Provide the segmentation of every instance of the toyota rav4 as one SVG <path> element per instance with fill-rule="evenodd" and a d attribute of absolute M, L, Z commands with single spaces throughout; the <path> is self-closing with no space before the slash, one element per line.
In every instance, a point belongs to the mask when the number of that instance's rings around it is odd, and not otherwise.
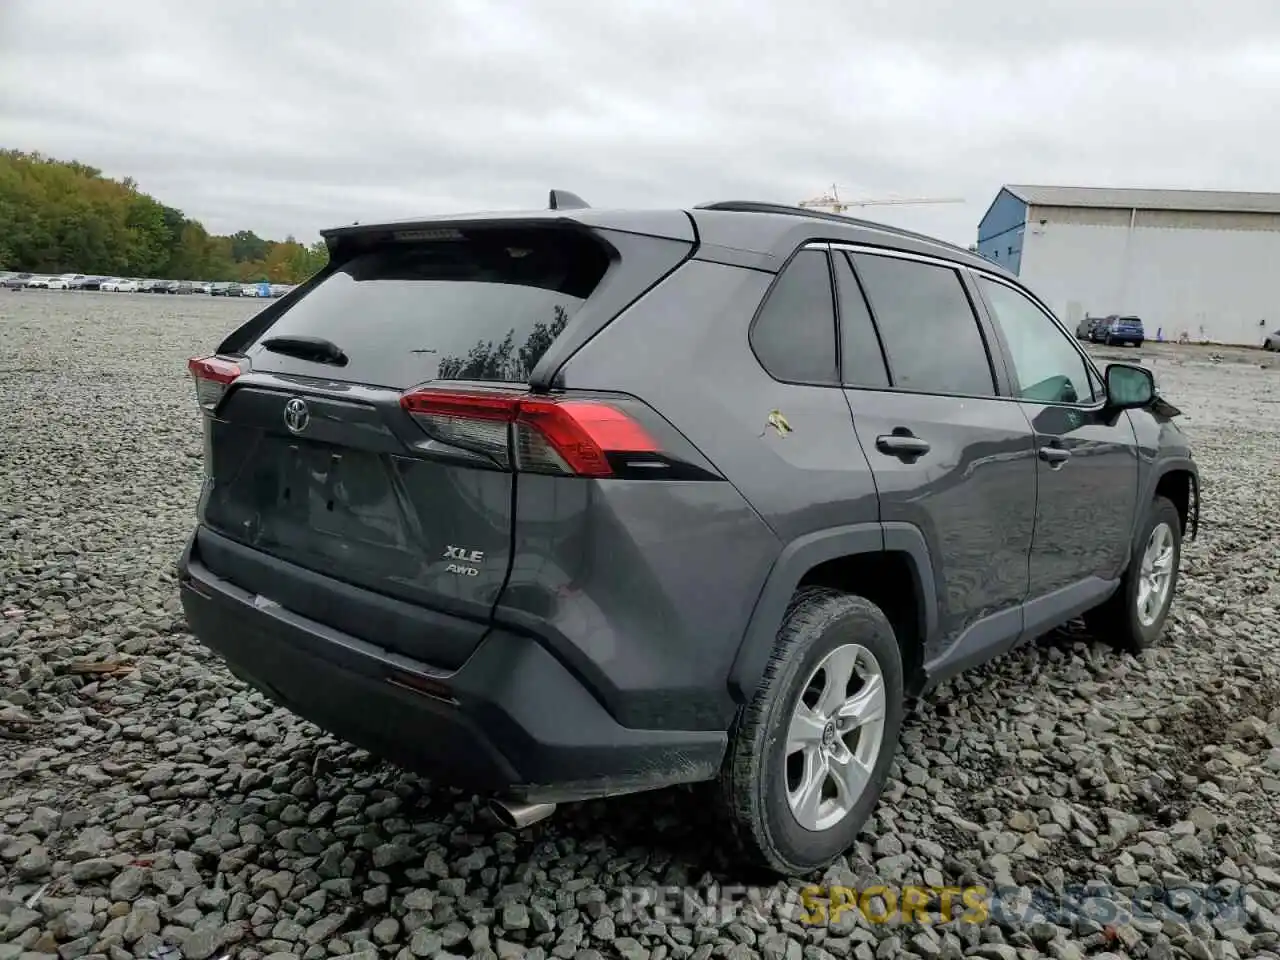
<path fill-rule="evenodd" d="M 556 190 L 546 211 L 346 226 L 326 231 L 329 264 L 188 365 L 203 423 L 205 476 L 195 529 L 180 561 L 182 599 L 192 631 L 242 678 L 297 714 L 373 753 L 488 798 L 506 824 L 527 825 L 563 802 L 711 780 L 750 859 L 786 874 L 828 865 L 852 845 L 889 775 L 908 697 L 1082 615 L 1098 639 L 1132 652 L 1158 641 L 1176 590 L 1183 537 L 1194 538 L 1200 509 L 1198 472 L 1170 404 L 1141 365 L 1096 365 L 1044 303 L 1009 272 L 952 244 L 843 216 L 756 202 L 720 202 L 684 210 L 600 211 Z"/>

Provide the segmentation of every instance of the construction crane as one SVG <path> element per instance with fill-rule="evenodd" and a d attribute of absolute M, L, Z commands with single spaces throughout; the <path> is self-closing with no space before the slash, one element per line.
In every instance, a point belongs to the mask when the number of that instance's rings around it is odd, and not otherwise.
<path fill-rule="evenodd" d="M 830 193 L 801 201 L 798 206 L 806 208 L 825 208 L 836 214 L 844 213 L 847 209 L 874 206 L 964 203 L 963 198 L 893 198 L 846 201 L 840 199 L 837 186 L 833 183 Z"/>

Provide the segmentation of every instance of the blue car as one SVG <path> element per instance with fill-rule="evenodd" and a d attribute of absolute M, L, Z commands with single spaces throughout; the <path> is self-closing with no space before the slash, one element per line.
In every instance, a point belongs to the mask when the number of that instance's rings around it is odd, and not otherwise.
<path fill-rule="evenodd" d="M 1109 345 L 1117 345 L 1132 344 L 1140 347 L 1145 339 L 1145 332 L 1142 320 L 1134 316 L 1112 316 L 1100 322 L 1091 330 L 1089 338 L 1092 342 L 1099 342 Z"/>

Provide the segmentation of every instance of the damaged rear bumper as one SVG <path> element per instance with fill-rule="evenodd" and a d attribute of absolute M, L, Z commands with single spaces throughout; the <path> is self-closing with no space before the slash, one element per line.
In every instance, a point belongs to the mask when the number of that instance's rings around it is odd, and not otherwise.
<path fill-rule="evenodd" d="M 181 598 L 193 635 L 225 660 L 232 672 L 286 708 L 340 738 L 442 783 L 534 802 L 555 803 L 628 793 L 716 777 L 727 746 L 726 732 L 639 730 L 621 726 L 572 672 L 535 639 L 494 628 L 456 671 L 441 671 L 307 619 L 218 577 L 201 564 L 192 538 L 179 563 Z"/>

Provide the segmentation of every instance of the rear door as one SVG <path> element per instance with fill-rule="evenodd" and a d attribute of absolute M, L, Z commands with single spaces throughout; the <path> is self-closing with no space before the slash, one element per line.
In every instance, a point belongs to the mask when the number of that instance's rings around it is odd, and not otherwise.
<path fill-rule="evenodd" d="M 974 311 L 965 279 L 954 265 L 864 248 L 835 249 L 845 389 L 858 435 L 872 467 L 885 524 L 909 524 L 924 536 L 929 548 L 937 597 L 939 631 L 925 657 L 932 660 L 978 621 L 1006 610 L 1011 618 L 994 632 L 1003 640 L 1015 640 L 1021 624 L 1019 607 L 1028 591 L 1028 561 L 1035 515 L 1035 461 L 1030 429 L 1018 405 L 1001 395 L 1004 368 L 993 364 L 985 326 Z"/>
<path fill-rule="evenodd" d="M 1139 481 L 1138 449 L 1134 430 L 1127 413 L 1106 409 L 1101 380 L 1075 343 L 1046 310 L 1013 285 L 981 273 L 976 281 L 1009 359 L 1012 386 L 1034 430 L 1038 459 L 1038 507 L 1030 571 L 1032 596 L 1038 597 L 1097 578 L 1104 580 L 1117 577 L 1127 560 Z"/>
<path fill-rule="evenodd" d="M 422 630 L 387 628 L 387 618 L 352 622 L 363 590 L 388 599 L 376 608 L 405 615 L 409 604 L 485 623 L 507 576 L 511 547 L 514 492 L 505 404 L 513 393 L 527 392 L 527 375 L 599 284 L 610 264 L 609 253 L 587 230 L 492 229 L 465 234 L 446 230 L 442 239 L 383 243 L 355 253 L 296 301 L 279 301 L 278 315 L 240 355 L 192 362 L 207 413 L 207 480 L 200 513 L 210 541 L 201 552 L 214 573 L 317 619 L 443 666 L 457 665 L 467 649 L 440 650 Z M 455 419 L 439 398 L 462 395 L 477 398 L 482 416 Z M 433 391 L 434 405 L 412 401 L 422 390 Z M 286 562 L 284 567 L 265 565 L 263 556 Z"/>

